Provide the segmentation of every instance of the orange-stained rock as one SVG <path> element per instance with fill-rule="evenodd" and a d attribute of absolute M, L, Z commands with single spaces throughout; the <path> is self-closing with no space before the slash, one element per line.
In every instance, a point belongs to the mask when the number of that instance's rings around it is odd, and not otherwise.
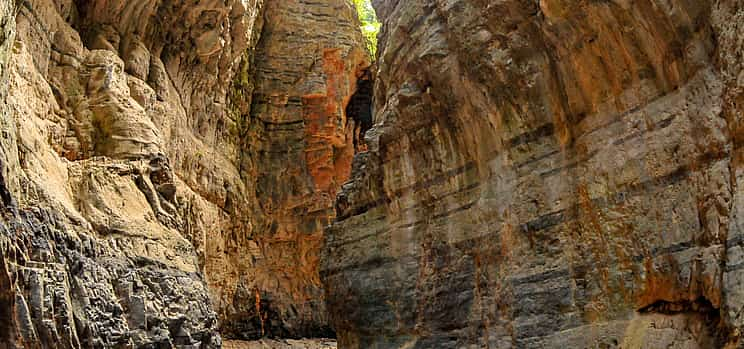
<path fill-rule="evenodd" d="M 240 107 L 240 103 L 251 103 L 250 109 L 245 109 L 240 116 L 244 121 L 242 176 L 252 181 L 249 186 L 255 194 L 255 207 L 245 211 L 244 216 L 251 226 L 246 239 L 239 242 L 229 233 L 213 248 L 208 248 L 206 271 L 208 282 L 215 291 L 215 305 L 223 321 L 223 334 L 235 338 L 255 338 L 261 336 L 304 336 L 329 337 L 334 333 L 327 321 L 323 290 L 319 277 L 320 254 L 324 228 L 334 219 L 333 200 L 340 187 L 349 177 L 354 150 L 352 143 L 352 126 L 344 114 L 346 103 L 354 92 L 358 73 L 370 65 L 358 27 L 355 11 L 346 0 L 337 0 L 309 3 L 293 0 L 265 3 L 263 34 L 255 52 L 251 97 L 233 100 Z M 260 304 L 254 306 L 254 292 L 260 294 Z M 249 245 L 255 245 L 249 258 L 245 257 Z"/>
<path fill-rule="evenodd" d="M 343 111 L 350 97 L 349 91 L 355 90 L 357 67 L 348 70 L 339 49 L 328 49 L 323 52 L 323 68 L 326 78 L 327 89 L 325 94 L 317 95 L 307 95 L 302 97 L 303 107 L 303 115 L 305 122 L 305 139 L 306 143 L 305 159 L 317 193 L 333 197 L 344 182 L 349 178 L 354 151 L 351 134 L 351 125 Z"/>

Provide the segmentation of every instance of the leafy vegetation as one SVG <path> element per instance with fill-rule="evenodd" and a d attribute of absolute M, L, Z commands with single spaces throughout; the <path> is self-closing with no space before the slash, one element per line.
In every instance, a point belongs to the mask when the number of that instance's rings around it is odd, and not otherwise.
<path fill-rule="evenodd" d="M 374 9 L 371 4 L 371 0 L 353 0 L 355 6 L 357 10 L 358 16 L 361 23 L 360 28 L 366 41 L 367 46 L 373 60 L 376 56 L 377 44 L 377 36 L 381 28 L 381 24 L 378 20 Z"/>

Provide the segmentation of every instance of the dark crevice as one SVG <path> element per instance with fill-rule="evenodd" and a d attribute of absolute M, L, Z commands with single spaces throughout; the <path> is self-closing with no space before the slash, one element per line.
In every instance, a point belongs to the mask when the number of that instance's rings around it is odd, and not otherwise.
<path fill-rule="evenodd" d="M 5 178 L 6 168 L 4 162 L 0 158 L 0 203 L 2 203 L 2 207 L 6 208 L 15 207 L 14 201 L 6 182 Z"/>
<path fill-rule="evenodd" d="M 15 295 L 13 289 L 13 281 L 9 272 L 8 269 L 5 258 L 0 258 L 0 328 L 5 329 L 0 332 L 0 347 L 11 344 L 16 336 L 15 332 L 16 326 L 14 322 L 14 314 L 16 313 L 14 299 Z M 6 251 L 0 247 L 0 252 L 4 256 Z"/>
<path fill-rule="evenodd" d="M 699 313 L 706 314 L 713 313 L 718 317 L 718 311 L 709 300 L 704 297 L 700 297 L 693 301 L 684 300 L 682 301 L 670 302 L 663 300 L 657 301 L 638 310 L 639 313 L 658 313 L 668 315 L 683 313 Z"/>
<path fill-rule="evenodd" d="M 372 105 L 373 87 L 374 81 L 368 68 L 363 73 L 357 82 L 357 89 L 350 99 L 345 110 L 347 118 L 347 124 L 350 119 L 354 124 L 353 135 L 353 141 L 355 152 L 359 151 L 360 146 L 365 144 L 364 139 L 365 134 L 373 125 L 373 116 Z"/>
<path fill-rule="evenodd" d="M 732 340 L 731 334 L 734 333 L 722 320 L 720 310 L 705 297 L 701 296 L 694 300 L 683 300 L 671 302 L 663 300 L 657 301 L 638 310 L 639 314 L 661 314 L 671 316 L 683 314 L 695 316 L 699 316 L 708 331 L 709 338 L 698 338 L 701 344 L 708 346 L 719 348 L 723 347 Z"/>

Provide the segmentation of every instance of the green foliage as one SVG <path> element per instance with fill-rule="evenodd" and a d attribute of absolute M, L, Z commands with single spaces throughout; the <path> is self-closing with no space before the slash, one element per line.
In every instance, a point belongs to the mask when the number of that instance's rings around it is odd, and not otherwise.
<path fill-rule="evenodd" d="M 371 4 L 371 0 L 353 0 L 355 6 L 357 10 L 358 16 L 361 23 L 360 29 L 365 38 L 368 50 L 371 54 L 373 61 L 376 56 L 377 44 L 377 35 L 381 29 L 381 24 L 378 20 L 374 9 Z"/>

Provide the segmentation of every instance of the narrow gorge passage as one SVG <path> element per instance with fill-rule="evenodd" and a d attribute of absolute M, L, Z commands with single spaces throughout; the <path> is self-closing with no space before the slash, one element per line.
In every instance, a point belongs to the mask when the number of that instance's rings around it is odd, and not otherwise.
<path fill-rule="evenodd" d="M 0 349 L 99 348 L 355 349 L 504 348 L 741 348 L 744 328 L 744 202 L 740 190 L 744 104 L 744 2 L 740 0 L 498 0 L 0 0 Z"/>
<path fill-rule="evenodd" d="M 220 298 L 225 300 L 217 309 L 225 313 L 221 334 L 225 337 L 246 339 L 266 337 L 275 338 L 335 337 L 335 333 L 328 322 L 322 287 L 319 278 L 319 262 L 324 228 L 334 220 L 333 200 L 341 185 L 348 180 L 356 147 L 354 133 L 355 123 L 345 111 L 371 63 L 371 59 L 361 32 L 356 9 L 346 0 L 319 2 L 298 1 L 266 2 L 263 9 L 265 21 L 254 54 L 250 86 L 253 91 L 250 110 L 240 115 L 247 123 L 243 147 L 244 158 L 256 179 L 255 188 L 257 209 L 252 212 L 253 240 L 261 253 L 252 264 L 234 266 L 236 275 L 241 275 L 234 290 L 221 290 Z M 221 289 L 223 263 L 218 263 L 205 273 L 212 289 Z M 244 251 L 236 250 L 235 260 L 239 260 Z"/>

